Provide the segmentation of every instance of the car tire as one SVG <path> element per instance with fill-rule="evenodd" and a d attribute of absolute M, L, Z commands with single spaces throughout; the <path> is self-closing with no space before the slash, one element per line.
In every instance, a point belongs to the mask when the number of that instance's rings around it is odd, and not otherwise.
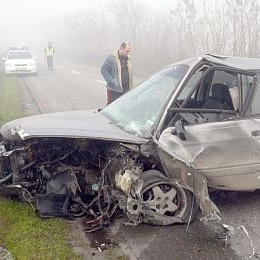
<path fill-rule="evenodd" d="M 154 170 L 144 172 L 143 178 L 144 180 L 143 188 L 141 193 L 144 204 L 151 210 L 159 214 L 163 215 L 162 220 L 156 219 L 153 224 L 158 225 L 165 225 L 165 223 L 172 223 L 175 221 L 170 221 L 177 218 L 180 219 L 180 223 L 188 223 L 193 219 L 196 212 L 198 208 L 195 198 L 192 192 L 188 190 L 183 188 L 176 184 L 169 181 L 167 177 L 158 171 Z M 166 219 L 170 220 L 165 222 L 165 218 Z"/>

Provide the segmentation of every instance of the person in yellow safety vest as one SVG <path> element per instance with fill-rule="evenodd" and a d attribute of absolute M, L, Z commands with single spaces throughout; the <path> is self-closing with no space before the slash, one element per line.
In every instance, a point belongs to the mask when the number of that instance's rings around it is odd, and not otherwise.
<path fill-rule="evenodd" d="M 55 51 L 55 49 L 53 47 L 51 42 L 49 42 L 47 47 L 45 49 L 45 56 L 47 59 L 47 64 L 48 70 L 53 70 L 53 58 Z"/>

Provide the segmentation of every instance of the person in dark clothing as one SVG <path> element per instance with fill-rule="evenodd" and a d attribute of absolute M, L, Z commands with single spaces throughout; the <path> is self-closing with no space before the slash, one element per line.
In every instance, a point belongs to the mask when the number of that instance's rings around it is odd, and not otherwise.
<path fill-rule="evenodd" d="M 112 102 L 133 87 L 133 77 L 131 60 L 129 55 L 131 51 L 131 44 L 128 42 L 123 42 L 118 50 L 115 51 L 110 55 L 106 58 L 101 68 L 101 73 L 106 81 L 107 91 L 107 104 Z"/>

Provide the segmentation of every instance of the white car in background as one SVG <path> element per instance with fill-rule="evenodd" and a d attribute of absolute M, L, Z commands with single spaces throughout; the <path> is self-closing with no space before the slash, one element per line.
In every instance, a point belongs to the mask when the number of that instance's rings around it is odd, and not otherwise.
<path fill-rule="evenodd" d="M 29 74 L 36 75 L 37 73 L 36 63 L 34 58 L 28 49 L 29 48 L 10 48 L 5 59 L 4 67 L 5 69 L 5 74 Z"/>

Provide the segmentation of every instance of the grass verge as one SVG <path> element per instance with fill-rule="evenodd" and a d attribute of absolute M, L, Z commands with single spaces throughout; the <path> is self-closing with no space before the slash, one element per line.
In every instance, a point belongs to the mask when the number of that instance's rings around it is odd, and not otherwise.
<path fill-rule="evenodd" d="M 68 244 L 69 238 L 68 230 L 69 230 L 67 222 L 61 219 L 42 219 L 37 216 L 29 204 L 18 202 L 2 197 L 0 197 L 0 246 L 6 247 L 12 254 L 15 260 L 16 259 L 82 259 L 77 255 L 76 255 Z M 17 78 L 13 77 L 3 77 L 0 73 L 0 125 L 11 120 L 25 116 L 23 104 L 21 87 Z"/>
<path fill-rule="evenodd" d="M 17 79 L 13 77 L 4 77 L 0 79 L 0 125 L 2 125 L 7 122 L 14 119 L 24 116 L 24 111 L 22 99 L 21 88 L 18 83 Z"/>
<path fill-rule="evenodd" d="M 4 245 L 11 252 L 15 259 L 81 259 L 71 249 L 67 242 L 68 236 L 68 227 L 66 222 L 61 219 L 42 219 L 37 216 L 32 208 L 28 204 L 12 201 L 2 197 L 0 197 L 0 228 L 1 232 L 0 243 Z"/>

